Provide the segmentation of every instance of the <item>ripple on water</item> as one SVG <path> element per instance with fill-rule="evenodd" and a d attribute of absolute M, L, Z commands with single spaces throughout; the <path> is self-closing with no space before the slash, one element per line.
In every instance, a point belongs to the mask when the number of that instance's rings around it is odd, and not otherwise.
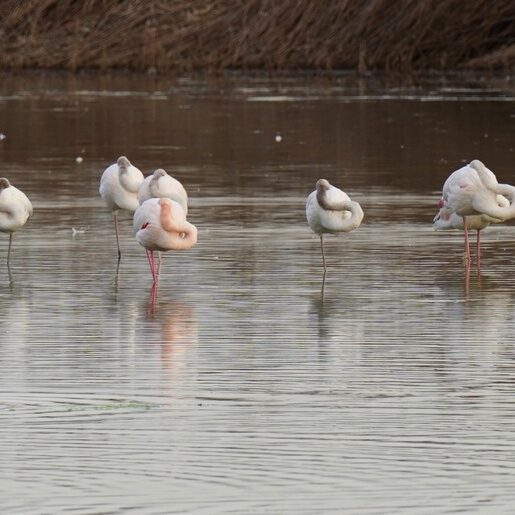
<path fill-rule="evenodd" d="M 436 233 L 430 227 L 441 181 L 452 166 L 441 163 L 439 151 L 458 164 L 474 135 L 452 138 L 473 120 L 491 120 L 500 142 L 495 155 L 503 155 L 510 126 L 507 102 L 490 102 L 496 90 L 478 93 L 433 87 L 434 93 L 358 91 L 357 86 L 346 96 L 342 83 L 329 92 L 288 80 L 282 88 L 258 82 L 240 86 L 233 97 L 190 81 L 174 90 L 158 85 L 159 111 L 144 88 L 134 92 L 125 84 L 112 93 L 100 93 L 87 82 L 69 95 L 60 87 L 0 103 L 0 119 L 5 119 L 10 147 L 1 164 L 34 199 L 35 215 L 26 228 L 15 235 L 10 274 L 0 270 L 0 455 L 0 482 L 9 494 L 0 498 L 0 511 L 8 513 L 296 513 L 434 514 L 454 511 L 496 513 L 513 511 L 513 372 L 514 296 L 511 285 L 513 226 L 500 224 L 484 230 L 483 274 L 465 273 L 461 262 L 462 238 L 460 232 Z M 159 289 L 152 289 L 144 253 L 133 239 L 130 217 L 121 216 L 122 260 L 118 268 L 111 217 L 97 196 L 98 176 L 107 163 L 128 147 L 146 173 L 160 164 L 178 175 L 191 193 L 191 219 L 199 228 L 199 244 L 190 251 L 165 255 Z M 365 220 L 359 231 L 326 239 L 327 275 L 323 284 L 319 241 L 305 224 L 304 199 L 322 173 L 349 191 L 364 206 Z M 129 128 L 122 139 L 109 124 L 129 108 L 138 131 Z M 72 97 L 80 108 L 81 123 L 70 128 L 76 108 L 54 110 Z M 78 168 L 72 160 L 83 147 L 86 161 Z M 449 133 L 439 133 L 444 107 Z M 254 107 L 248 97 L 272 98 Z M 32 123 L 18 125 L 22 110 Z M 279 130 L 284 135 L 280 146 L 272 138 Z M 414 160 L 418 162 L 416 183 L 412 182 Z M 84 227 L 85 232 L 74 236 L 71 227 Z M 489 154 L 483 141 L 473 148 Z M 28 100 L 39 109 L 25 110 Z"/>

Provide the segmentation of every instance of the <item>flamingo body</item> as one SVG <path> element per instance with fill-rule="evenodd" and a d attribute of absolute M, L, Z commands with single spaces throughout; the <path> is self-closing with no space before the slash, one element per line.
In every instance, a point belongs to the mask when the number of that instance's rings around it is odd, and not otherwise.
<path fill-rule="evenodd" d="M 4 178 L 0 178 L 0 232 L 9 233 L 9 242 L 7 258 L 7 265 L 9 265 L 11 247 L 12 243 L 12 234 L 19 229 L 24 226 L 29 218 L 33 213 L 33 208 L 31 203 L 27 196 L 22 191 L 11 185 L 8 179 Z"/>
<path fill-rule="evenodd" d="M 0 231 L 10 233 L 14 232 L 23 227 L 29 218 L 33 213 L 33 208 L 31 203 L 27 196 L 20 190 L 10 184 L 8 180 L 4 178 L 0 178 Z"/>
<path fill-rule="evenodd" d="M 308 223 L 313 232 L 319 236 L 325 233 L 336 234 L 342 232 L 348 232 L 355 229 L 360 225 L 363 218 L 363 212 L 360 205 L 356 202 L 353 202 L 345 192 L 333 186 L 326 179 L 322 179 L 317 182 L 317 189 L 310 194 L 307 198 L 306 205 L 306 215 Z"/>
<path fill-rule="evenodd" d="M 187 216 L 188 209 L 188 196 L 186 190 L 180 182 L 168 174 L 162 169 L 157 169 L 153 174 L 145 178 L 139 189 L 137 197 L 140 204 L 151 198 L 168 198 L 180 204 Z"/>
<path fill-rule="evenodd" d="M 101 196 L 112 211 L 116 211 L 120 209 L 132 212 L 136 210 L 139 205 L 137 195 L 140 187 L 144 179 L 142 172 L 130 163 L 126 157 L 122 156 L 115 163 L 107 167 L 103 173 L 100 182 L 99 192 Z"/>
<path fill-rule="evenodd" d="M 442 198 L 439 203 L 440 211 L 432 222 L 436 229 L 460 228 L 464 229 L 465 253 L 465 260 L 468 265 L 470 261 L 470 253 L 468 239 L 468 229 L 472 228 L 478 231 L 477 249 L 479 266 L 479 232 L 490 223 L 497 223 L 515 217 L 515 188 L 507 184 L 499 184 L 494 173 L 490 170 L 479 160 L 473 160 L 467 165 L 453 172 L 445 181 L 442 192 Z M 457 219 L 461 217 L 461 223 Z"/>
<path fill-rule="evenodd" d="M 464 229 L 463 217 L 443 206 L 436 215 L 433 220 L 433 228 L 436 230 L 451 230 L 455 229 L 460 230 Z M 472 215 L 467 217 L 467 228 L 473 230 L 481 230 L 493 223 L 500 223 L 502 220 L 485 215 Z M 497 195 L 497 202 L 502 207 L 506 207 L 509 205 L 509 201 L 501 195 Z"/>
<path fill-rule="evenodd" d="M 309 194 L 306 201 L 306 215 L 309 226 L 314 233 L 320 236 L 324 273 L 326 270 L 323 241 L 323 235 L 327 233 L 334 234 L 351 231 L 359 227 L 364 216 L 363 211 L 359 203 L 351 200 L 347 194 L 338 188 L 332 186 L 326 179 L 319 179 L 316 184 L 316 190 Z"/>
<path fill-rule="evenodd" d="M 143 202 L 134 213 L 133 225 L 136 241 L 146 249 L 153 280 L 157 280 L 156 268 L 154 262 L 153 251 L 185 250 L 190 248 L 197 243 L 197 228 L 186 220 L 186 215 L 180 204 L 173 200 L 166 198 L 152 198 Z"/>
<path fill-rule="evenodd" d="M 443 207 L 461 216 L 480 215 L 487 215 L 495 219 L 502 221 L 515 217 L 515 187 L 505 184 L 499 184 L 494 173 L 490 170 L 479 160 L 474 161 L 452 173 L 444 183 L 442 194 Z M 499 203 L 498 195 L 503 195 L 509 198 L 508 203 Z"/>
<path fill-rule="evenodd" d="M 118 224 L 118 210 L 122 209 L 133 213 L 139 205 L 137 194 L 144 179 L 142 172 L 137 168 L 131 164 L 129 160 L 124 156 L 120 156 L 115 164 L 111 165 L 105 169 L 101 177 L 99 191 L 101 196 L 111 210 L 113 214 L 118 253 L 118 261 L 120 261 L 121 255 Z"/>

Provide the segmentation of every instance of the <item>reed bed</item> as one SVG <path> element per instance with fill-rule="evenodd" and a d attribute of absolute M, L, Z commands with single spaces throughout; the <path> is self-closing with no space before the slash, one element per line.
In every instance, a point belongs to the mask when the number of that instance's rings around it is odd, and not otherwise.
<path fill-rule="evenodd" d="M 515 2 L 511 0 L 432 0 L 121 0 L 1 0 L 0 5 L 0 69 L 34 68 L 53 69 L 124 69 L 161 72 L 201 70 L 214 71 L 233 69 L 297 70 L 302 69 L 328 70 L 343 69 L 400 71 L 423 70 L 445 70 L 465 68 L 514 69 L 515 61 Z"/>

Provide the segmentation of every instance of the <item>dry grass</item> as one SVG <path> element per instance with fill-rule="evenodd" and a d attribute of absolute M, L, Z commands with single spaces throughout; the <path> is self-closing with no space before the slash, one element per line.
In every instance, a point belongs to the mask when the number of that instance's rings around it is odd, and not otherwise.
<path fill-rule="evenodd" d="M 4 69 L 22 68 L 93 69 L 120 68 L 124 69 L 170 71 L 241 69 L 357 69 L 361 71 L 376 69 L 400 71 L 469 68 L 495 68 L 512 69 L 515 64 L 515 1 L 508 0 L 234 0 L 0 0 L 0 67 Z"/>

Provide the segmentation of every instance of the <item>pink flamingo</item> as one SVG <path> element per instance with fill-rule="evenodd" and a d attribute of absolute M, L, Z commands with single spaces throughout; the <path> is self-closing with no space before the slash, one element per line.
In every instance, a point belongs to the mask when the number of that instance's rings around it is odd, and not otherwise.
<path fill-rule="evenodd" d="M 507 184 L 499 184 L 495 175 L 479 159 L 474 161 L 452 173 L 444 183 L 441 200 L 439 204 L 439 208 L 445 208 L 447 212 L 454 213 L 463 219 L 465 254 L 465 261 L 470 264 L 470 253 L 468 235 L 469 217 L 476 215 L 487 215 L 486 220 L 500 222 L 515 217 L 515 187 Z M 501 200 L 499 196 L 509 197 Z"/>
<path fill-rule="evenodd" d="M 179 203 L 167 198 L 152 198 L 142 203 L 135 211 L 133 225 L 136 240 L 145 248 L 150 269 L 154 283 L 158 276 L 154 259 L 154 251 L 183 250 L 191 248 L 197 241 L 197 228 L 186 220 L 186 215 Z"/>

